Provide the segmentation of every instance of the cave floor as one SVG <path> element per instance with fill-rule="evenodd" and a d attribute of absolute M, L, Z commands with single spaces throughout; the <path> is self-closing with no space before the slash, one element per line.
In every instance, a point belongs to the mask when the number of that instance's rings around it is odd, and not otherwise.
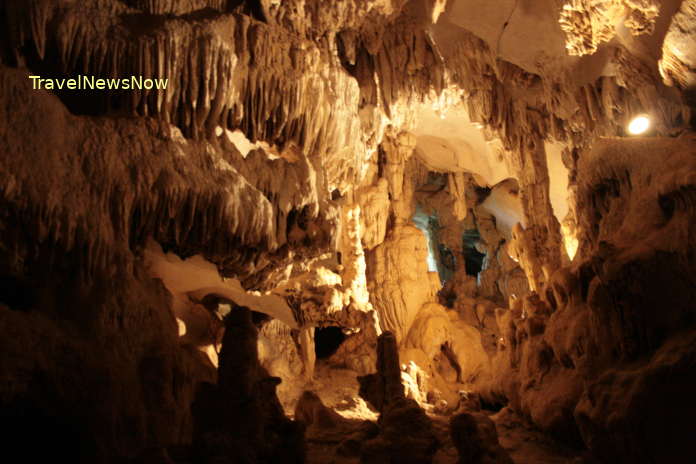
<path fill-rule="evenodd" d="M 506 449 L 513 461 L 517 464 L 537 463 L 552 464 L 570 463 L 585 464 L 593 464 L 583 457 L 584 452 L 571 449 L 557 442 L 529 424 L 508 408 L 504 409 L 490 416 L 495 424 L 501 446 Z"/>
<path fill-rule="evenodd" d="M 583 452 L 565 447 L 535 428 L 507 407 L 499 411 L 485 411 L 495 423 L 500 443 L 508 452 L 515 464 L 559 464 L 563 463 L 592 464 L 583 457 Z M 332 367 L 321 361 L 316 368 L 314 381 L 306 387 L 314 390 L 325 405 L 338 413 L 345 418 L 353 420 L 357 423 L 366 420 L 376 422 L 379 414 L 359 397 L 358 390 L 357 374 L 351 370 Z M 336 450 L 338 443 L 329 437 L 307 437 L 307 464 L 345 464 L 360 463 L 359 458 L 338 456 Z M 450 437 L 449 428 L 450 416 L 429 413 L 437 437 L 441 444 L 433 460 L 433 464 L 457 464 L 458 454 Z"/>
<path fill-rule="evenodd" d="M 358 374 L 352 370 L 333 367 L 325 362 L 317 362 L 314 380 L 307 387 L 315 391 L 325 405 L 334 410 L 347 419 L 377 421 L 379 414 L 358 395 L 359 385 L 357 378 Z"/>

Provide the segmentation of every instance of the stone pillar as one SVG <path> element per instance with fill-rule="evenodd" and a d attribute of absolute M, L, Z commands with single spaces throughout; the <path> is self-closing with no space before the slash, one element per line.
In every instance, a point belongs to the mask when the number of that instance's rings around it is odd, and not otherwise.
<path fill-rule="evenodd" d="M 539 137 L 531 137 L 522 144 L 514 160 L 520 183 L 520 194 L 523 210 L 527 224 L 526 228 L 517 227 L 513 232 L 513 242 L 517 242 L 518 254 L 521 258 L 520 263 L 528 278 L 530 286 L 534 291 L 541 291 L 551 273 L 561 266 L 561 240 L 560 225 L 553 212 L 549 196 L 549 187 L 550 183 L 544 143 Z"/>
<path fill-rule="evenodd" d="M 316 360 L 315 343 L 314 339 L 315 327 L 306 327 L 301 329 L 298 337 L 301 350 L 301 354 L 304 366 L 304 375 L 306 380 L 312 380 L 315 367 Z"/>
<path fill-rule="evenodd" d="M 360 396 L 367 400 L 381 412 L 387 405 L 405 397 L 404 387 L 401 382 L 401 374 L 397 341 L 395 335 L 388 331 L 383 333 L 378 337 L 377 358 L 377 372 L 369 375 L 358 377 L 360 385 Z"/>
<path fill-rule="evenodd" d="M 397 399 L 405 398 L 404 389 L 401 380 L 401 375 L 398 346 L 395 335 L 391 332 L 384 332 L 378 339 L 378 354 L 377 365 L 378 373 L 382 379 L 385 403 L 389 403 Z"/>
<path fill-rule="evenodd" d="M 252 321 L 251 312 L 248 308 L 236 306 L 225 318 L 226 329 L 223 339 L 218 370 L 218 385 L 202 384 L 192 407 L 194 419 L 194 434 L 193 443 L 195 462 L 206 464 L 225 462 L 282 462 L 296 463 L 304 460 L 303 428 L 286 417 L 276 394 L 276 388 L 281 378 L 269 376 L 258 360 L 258 332 Z"/>
<path fill-rule="evenodd" d="M 259 377 L 258 345 L 258 332 L 251 319 L 251 311 L 244 307 L 236 307 L 225 317 L 225 331 L 222 344 L 222 348 L 219 356 L 218 383 L 219 388 L 235 398 L 245 398 L 252 394 Z"/>

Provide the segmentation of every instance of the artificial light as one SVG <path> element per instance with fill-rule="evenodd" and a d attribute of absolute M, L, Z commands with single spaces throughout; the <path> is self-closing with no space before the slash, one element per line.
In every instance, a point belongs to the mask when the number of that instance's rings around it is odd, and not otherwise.
<path fill-rule="evenodd" d="M 650 120 L 648 116 L 644 115 L 640 115 L 632 119 L 628 126 L 628 132 L 633 135 L 638 135 L 643 133 L 647 131 L 650 126 Z"/>

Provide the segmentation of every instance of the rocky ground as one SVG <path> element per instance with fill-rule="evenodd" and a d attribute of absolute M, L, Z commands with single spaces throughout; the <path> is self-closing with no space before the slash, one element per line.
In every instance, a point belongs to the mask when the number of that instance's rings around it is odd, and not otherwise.
<path fill-rule="evenodd" d="M 483 413 L 491 418 L 495 426 L 500 444 L 516 464 L 542 463 L 547 464 L 594 464 L 598 462 L 587 456 L 585 451 L 572 449 L 554 440 L 506 406 L 499 411 L 483 410 Z M 357 428 L 364 420 L 376 424 L 380 414 L 360 397 L 356 372 L 346 369 L 333 368 L 326 363 L 319 362 L 315 374 L 315 379 L 306 387 L 315 392 L 325 406 L 341 416 L 354 422 Z M 324 437 L 310 437 L 307 442 L 307 464 L 337 464 L 360 463 L 359 457 L 339 456 L 337 450 L 341 441 Z M 432 423 L 434 431 L 439 443 L 437 451 L 433 457 L 432 464 L 455 464 L 459 462 L 459 455 L 451 437 L 449 422 L 452 416 L 432 413 L 427 414 Z"/>

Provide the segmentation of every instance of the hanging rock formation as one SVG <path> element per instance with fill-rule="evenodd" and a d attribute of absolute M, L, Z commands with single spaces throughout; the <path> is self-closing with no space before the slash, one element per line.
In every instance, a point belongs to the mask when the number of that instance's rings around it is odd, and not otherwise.
<path fill-rule="evenodd" d="M 535 462 L 696 463 L 690 413 L 694 408 L 695 195 L 696 9 L 693 0 L 349 0 L 326 2 L 315 0 L 0 0 L 0 420 L 8 428 L 6 454 L 20 451 L 27 461 L 64 460 L 89 463 L 210 462 Z"/>

